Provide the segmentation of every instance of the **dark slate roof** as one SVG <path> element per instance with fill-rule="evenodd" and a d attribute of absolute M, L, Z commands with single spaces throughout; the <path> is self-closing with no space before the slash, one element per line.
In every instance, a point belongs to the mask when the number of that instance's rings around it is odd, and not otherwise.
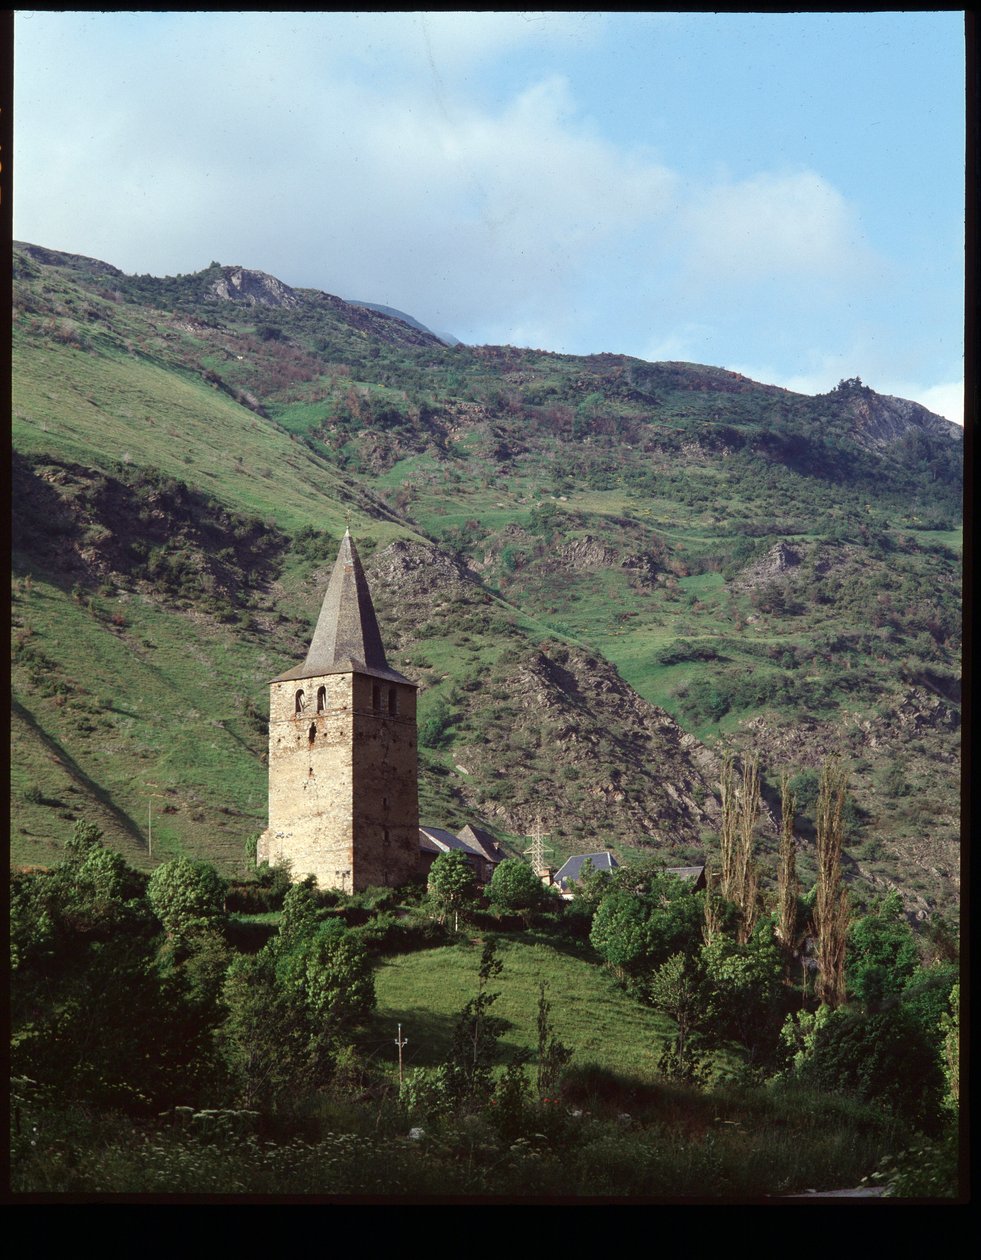
<path fill-rule="evenodd" d="M 426 826 L 419 829 L 421 841 L 425 838 L 433 842 L 442 850 L 458 850 L 476 857 L 483 857 L 483 855 L 453 833 L 442 828 Z"/>
<path fill-rule="evenodd" d="M 366 578 L 354 542 L 346 530 L 332 573 L 312 640 L 304 663 L 279 675 L 274 682 L 334 674 L 355 672 L 411 685 L 410 680 L 388 666 Z"/>
<path fill-rule="evenodd" d="M 472 848 L 480 852 L 488 860 L 496 863 L 504 860 L 504 853 L 499 843 L 491 833 L 483 829 L 467 824 L 459 834 L 459 838 Z"/>
<path fill-rule="evenodd" d="M 697 866 L 691 866 L 666 868 L 666 873 L 684 879 L 693 879 L 697 881 L 702 875 L 705 869 L 702 864 Z"/>
<path fill-rule="evenodd" d="M 436 855 L 445 852 L 424 830 L 420 829 L 419 834 L 419 843 L 420 851 Z"/>
<path fill-rule="evenodd" d="M 554 880 L 556 884 L 571 883 L 578 880 L 583 864 L 590 859 L 593 871 L 611 871 L 620 865 L 609 851 L 604 852 L 578 855 L 571 856 L 562 867 L 555 873 Z"/>

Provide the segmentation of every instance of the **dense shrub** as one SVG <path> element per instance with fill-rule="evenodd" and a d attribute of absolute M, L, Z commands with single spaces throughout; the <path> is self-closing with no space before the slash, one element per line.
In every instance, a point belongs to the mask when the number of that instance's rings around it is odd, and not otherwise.
<path fill-rule="evenodd" d="M 388 911 L 376 915 L 356 930 L 357 936 L 369 953 L 376 956 L 411 952 L 440 946 L 448 942 L 449 935 L 445 928 L 431 918 L 402 916 Z"/>
<path fill-rule="evenodd" d="M 815 1034 L 813 1054 L 799 1069 L 805 1082 L 827 1091 L 848 1093 L 861 1100 L 882 1106 L 907 1123 L 931 1136 L 939 1132 L 944 1082 L 938 1054 L 938 1036 L 930 1038 L 913 1016 L 898 1005 L 889 1010 L 867 1017 L 845 1010 L 836 1011 Z"/>
<path fill-rule="evenodd" d="M 198 925 L 212 922 L 222 917 L 225 911 L 224 902 L 227 884 L 209 863 L 195 862 L 183 857 L 162 865 L 153 872 L 147 888 L 147 895 L 155 913 L 169 933 L 181 933 Z"/>

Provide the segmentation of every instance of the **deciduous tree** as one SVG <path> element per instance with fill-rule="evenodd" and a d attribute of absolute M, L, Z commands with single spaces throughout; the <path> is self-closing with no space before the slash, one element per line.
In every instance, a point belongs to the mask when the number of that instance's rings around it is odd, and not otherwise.
<path fill-rule="evenodd" d="M 439 923 L 444 923 L 448 914 L 452 914 L 454 919 L 454 929 L 458 930 L 460 912 L 473 902 L 476 890 L 474 869 L 466 856 L 461 850 L 452 850 L 438 856 L 433 863 L 429 876 L 428 887 L 431 899 L 439 914 Z"/>
<path fill-rule="evenodd" d="M 169 934 L 180 935 L 199 927 L 210 926 L 223 917 L 227 884 L 210 864 L 181 857 L 158 867 L 151 876 L 147 890 L 147 895 L 155 913 Z"/>
<path fill-rule="evenodd" d="M 675 1041 L 667 1047 L 659 1063 L 660 1070 L 668 1077 L 694 1082 L 699 1078 L 700 1059 L 693 1053 L 691 1034 L 706 1014 L 704 980 L 699 965 L 683 954 L 677 953 L 668 958 L 653 974 L 647 987 L 648 1000 L 653 1007 L 662 1012 L 676 1023 Z"/>
<path fill-rule="evenodd" d="M 740 914 L 739 939 L 743 944 L 751 937 L 758 913 L 758 874 L 754 856 L 755 832 L 760 810 L 760 797 L 758 757 L 754 755 L 747 758 L 744 764 L 741 783 L 737 786 L 732 754 L 725 754 L 720 781 L 720 793 L 722 812 L 720 835 L 720 891 L 723 898 L 737 906 Z"/>
<path fill-rule="evenodd" d="M 781 779 L 781 831 L 778 861 L 777 922 L 777 935 L 784 946 L 789 950 L 794 948 L 797 942 L 797 918 L 800 887 L 796 872 L 796 851 L 794 829 L 796 798 L 790 787 L 789 774 L 785 771 Z"/>
<path fill-rule="evenodd" d="M 849 994 L 866 1006 L 876 1006 L 887 998 L 898 994 L 905 988 L 918 968 L 919 956 L 915 939 L 905 917 L 899 893 L 891 893 L 874 905 L 867 914 L 853 921 L 847 934 L 846 980 Z"/>
<path fill-rule="evenodd" d="M 488 1094 L 491 1088 L 491 1067 L 499 1040 L 507 1025 L 504 1020 L 489 1013 L 500 994 L 489 990 L 489 983 L 500 975 L 503 964 L 495 955 L 496 941 L 488 940 L 484 945 L 478 970 L 478 986 L 476 995 L 466 1003 L 458 1018 L 453 1037 L 451 1057 L 446 1066 L 449 1075 L 451 1092 L 460 1100 Z"/>
<path fill-rule="evenodd" d="M 490 902 L 503 911 L 527 915 L 544 903 L 547 894 L 541 880 L 527 863 L 519 859 L 506 859 L 495 867 L 488 891 Z"/>
<path fill-rule="evenodd" d="M 843 884 L 841 860 L 843 845 L 843 815 L 846 791 L 846 778 L 838 758 L 833 756 L 824 764 L 819 785 L 816 822 L 817 844 L 817 879 L 814 917 L 817 934 L 818 971 L 817 994 L 819 1000 L 834 1008 L 840 1006 L 845 997 L 845 958 L 849 916 L 847 891 Z"/>

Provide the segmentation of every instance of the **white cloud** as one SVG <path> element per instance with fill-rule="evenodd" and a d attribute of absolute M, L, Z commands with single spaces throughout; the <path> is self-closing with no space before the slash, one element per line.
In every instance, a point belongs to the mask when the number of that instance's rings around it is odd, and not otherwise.
<path fill-rule="evenodd" d="M 908 397 L 918 402 L 931 411 L 963 427 L 964 423 L 964 383 L 962 380 L 928 387 L 906 386 L 908 391 L 900 396 Z"/>
<path fill-rule="evenodd" d="M 897 267 L 888 272 L 864 236 L 854 188 L 814 169 L 774 170 L 760 157 L 748 178 L 695 179 L 685 172 L 686 146 L 667 130 L 653 72 L 648 116 L 639 119 L 631 92 L 631 127 L 617 126 L 618 73 L 626 47 L 646 37 L 645 22 L 669 33 L 677 17 L 581 12 L 147 12 L 18 15 L 16 232 L 45 245 L 95 255 L 128 271 L 162 274 L 195 270 L 214 259 L 268 270 L 289 283 L 393 305 L 466 340 L 501 340 L 581 353 L 603 350 L 734 366 L 737 361 L 772 363 L 774 368 L 745 374 L 790 385 L 789 375 L 824 391 L 844 376 L 951 380 L 960 362 L 935 359 L 935 337 L 911 338 L 901 327 L 901 308 L 915 289 Z M 662 142 L 673 159 L 610 139 L 614 132 Z"/>
<path fill-rule="evenodd" d="M 864 239 L 855 214 L 842 194 L 818 173 L 806 170 L 788 173 L 764 172 L 743 181 L 721 183 L 694 193 L 686 216 L 689 276 L 702 282 L 750 284 L 755 287 L 791 283 L 816 284 L 838 288 L 844 283 L 866 282 L 879 265 Z"/>

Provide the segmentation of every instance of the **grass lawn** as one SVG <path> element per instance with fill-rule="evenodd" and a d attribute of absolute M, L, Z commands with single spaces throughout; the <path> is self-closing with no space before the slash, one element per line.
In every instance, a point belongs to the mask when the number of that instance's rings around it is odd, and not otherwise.
<path fill-rule="evenodd" d="M 500 994 L 491 1012 L 509 1022 L 501 1043 L 501 1063 L 519 1049 L 536 1050 L 539 983 L 544 980 L 556 1036 L 574 1051 L 574 1063 L 590 1063 L 644 1078 L 652 1073 L 661 1051 L 661 1038 L 669 1032 L 669 1022 L 620 991 L 585 942 L 561 950 L 532 932 L 500 938 L 496 956 L 504 963 L 502 972 L 489 989 Z M 405 1064 L 410 1067 L 436 1065 L 448 1055 L 458 1013 L 475 993 L 483 940 L 475 938 L 453 946 L 393 957 L 380 963 L 375 975 L 378 1004 L 366 1037 L 367 1046 L 379 1062 L 397 1063 L 395 1043 L 399 1024 L 406 1039 Z"/>

